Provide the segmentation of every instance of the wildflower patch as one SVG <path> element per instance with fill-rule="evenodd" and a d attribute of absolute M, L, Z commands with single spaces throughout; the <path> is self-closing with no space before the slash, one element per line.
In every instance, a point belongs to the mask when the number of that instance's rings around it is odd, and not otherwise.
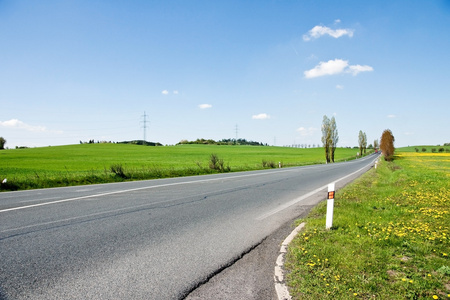
<path fill-rule="evenodd" d="M 325 230 L 325 201 L 316 207 L 306 219 L 300 220 L 306 222 L 304 229 L 291 244 L 286 260 L 287 277 L 293 299 L 352 299 L 450 299 L 450 240 L 450 193 L 448 181 L 450 170 L 450 153 L 400 153 L 394 162 L 382 162 L 378 168 L 372 170 L 352 184 L 336 193 L 333 230 Z"/>

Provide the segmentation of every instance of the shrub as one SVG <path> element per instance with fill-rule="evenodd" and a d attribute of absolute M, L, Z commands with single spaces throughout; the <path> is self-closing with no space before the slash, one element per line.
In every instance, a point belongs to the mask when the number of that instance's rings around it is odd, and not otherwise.
<path fill-rule="evenodd" d="M 262 166 L 265 168 L 275 168 L 276 166 L 275 162 L 271 161 L 269 161 L 263 160 L 262 162 Z"/>
<path fill-rule="evenodd" d="M 229 165 L 225 167 L 223 159 L 220 159 L 217 154 L 211 154 L 210 157 L 209 165 L 210 169 L 215 170 L 219 172 L 227 172 L 231 171 L 231 169 Z"/>
<path fill-rule="evenodd" d="M 110 168 L 111 172 L 115 174 L 117 176 L 126 180 L 127 176 L 124 171 L 122 164 L 112 164 Z"/>

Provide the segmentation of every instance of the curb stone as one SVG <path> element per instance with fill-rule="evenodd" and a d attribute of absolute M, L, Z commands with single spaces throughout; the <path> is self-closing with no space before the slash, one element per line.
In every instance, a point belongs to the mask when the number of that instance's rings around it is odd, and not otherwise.
<path fill-rule="evenodd" d="M 285 259 L 285 256 L 287 252 L 287 248 L 289 244 L 298 233 L 305 225 L 306 223 L 303 222 L 293 230 L 287 238 L 283 242 L 280 249 L 280 253 L 276 261 L 276 265 L 274 271 L 274 277 L 275 289 L 279 300 L 291 300 L 292 298 L 285 283 L 284 276 L 284 271 L 283 267 Z"/>

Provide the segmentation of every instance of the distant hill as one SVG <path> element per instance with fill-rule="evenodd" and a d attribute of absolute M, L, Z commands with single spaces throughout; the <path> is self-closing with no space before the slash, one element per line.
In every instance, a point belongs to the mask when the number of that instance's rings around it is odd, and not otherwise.
<path fill-rule="evenodd" d="M 161 143 L 157 142 L 149 142 L 142 140 L 135 140 L 131 141 L 126 141 L 118 142 L 118 144 L 132 144 L 136 145 L 153 146 L 164 146 Z"/>
<path fill-rule="evenodd" d="M 241 145 L 262 146 L 268 146 L 268 143 L 264 144 L 259 142 L 252 141 L 248 141 L 245 139 L 223 139 L 219 141 L 217 141 L 210 139 L 205 139 L 201 138 L 203 139 L 198 139 L 194 141 L 183 140 L 178 143 L 177 145 L 190 144 L 195 144 L 216 145 Z"/>

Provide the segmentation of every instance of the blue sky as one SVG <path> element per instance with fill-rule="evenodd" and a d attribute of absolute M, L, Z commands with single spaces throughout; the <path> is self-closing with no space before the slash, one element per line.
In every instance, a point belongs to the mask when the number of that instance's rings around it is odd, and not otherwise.
<path fill-rule="evenodd" d="M 321 124 L 323 116 L 335 116 L 340 138 L 338 146 L 356 146 L 360 129 L 367 134 L 369 144 L 380 137 L 384 129 L 389 129 L 394 133 L 396 147 L 412 145 L 436 145 L 450 142 L 450 1 L 439 0 L 433 1 L 228 1 L 18 1 L 0 0 L 0 135 L 7 140 L 6 147 L 76 144 L 80 141 L 96 140 L 117 141 L 143 139 L 145 111 L 147 140 L 167 144 L 175 144 L 183 139 L 211 138 L 217 140 L 237 137 L 279 146 L 297 144 L 317 145 L 321 143 Z"/>

